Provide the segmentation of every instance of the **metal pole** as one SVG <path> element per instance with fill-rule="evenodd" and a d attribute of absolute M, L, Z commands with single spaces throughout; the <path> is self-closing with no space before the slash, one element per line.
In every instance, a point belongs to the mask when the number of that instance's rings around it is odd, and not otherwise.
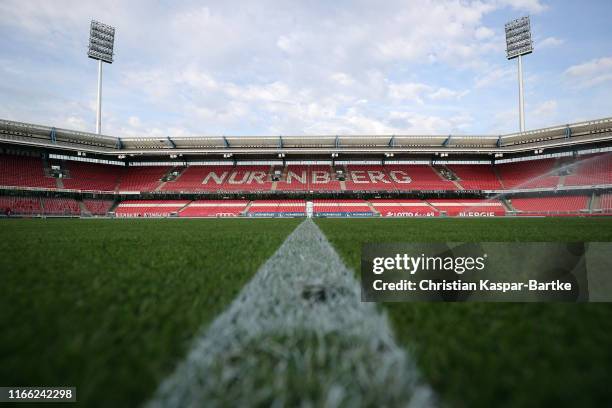
<path fill-rule="evenodd" d="M 518 55 L 518 62 L 519 96 L 519 118 L 520 132 L 525 132 L 524 104 L 524 95 L 523 76 L 522 59 L 522 55 Z"/>
<path fill-rule="evenodd" d="M 98 60 L 98 77 L 97 100 L 97 108 L 96 129 L 96 133 L 101 135 L 101 102 L 102 94 L 101 96 L 102 88 L 102 60 Z"/>

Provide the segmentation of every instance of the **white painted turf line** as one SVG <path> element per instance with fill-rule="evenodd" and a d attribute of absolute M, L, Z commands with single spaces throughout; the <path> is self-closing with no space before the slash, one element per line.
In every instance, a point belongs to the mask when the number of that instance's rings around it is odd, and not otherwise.
<path fill-rule="evenodd" d="M 420 382 L 416 366 L 403 349 L 396 344 L 386 316 L 379 311 L 374 303 L 361 303 L 360 285 L 313 221 L 306 220 L 296 228 L 260 269 L 228 308 L 195 341 L 187 357 L 170 377 L 164 380 L 149 403 L 150 407 L 243 406 L 399 406 L 426 407 L 436 405 L 430 387 Z"/>

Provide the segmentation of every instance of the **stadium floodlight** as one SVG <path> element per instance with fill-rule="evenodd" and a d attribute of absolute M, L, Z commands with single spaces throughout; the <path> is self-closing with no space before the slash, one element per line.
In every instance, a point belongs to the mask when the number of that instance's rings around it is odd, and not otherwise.
<path fill-rule="evenodd" d="M 519 100 L 519 124 L 521 133 L 525 131 L 524 108 L 524 98 L 522 60 L 522 56 L 533 52 L 533 44 L 531 36 L 530 17 L 526 16 L 519 19 L 513 20 L 505 24 L 506 44 L 506 49 L 507 59 L 510 60 L 518 57 Z"/>
<path fill-rule="evenodd" d="M 98 77 L 97 100 L 96 133 L 101 134 L 101 102 L 102 80 L 102 62 L 112 64 L 113 58 L 115 28 L 97 21 L 95 20 L 91 21 L 88 53 L 88 57 L 98 61 Z"/>

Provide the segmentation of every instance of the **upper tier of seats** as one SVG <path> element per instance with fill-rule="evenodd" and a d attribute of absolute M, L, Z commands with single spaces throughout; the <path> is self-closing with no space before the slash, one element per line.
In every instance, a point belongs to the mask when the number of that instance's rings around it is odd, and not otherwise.
<path fill-rule="evenodd" d="M 564 185 L 569 186 L 591 185 L 612 184 L 612 154 L 607 154 L 593 155 L 579 162 L 574 166 L 570 167 L 571 174 L 565 177 Z"/>
<path fill-rule="evenodd" d="M 46 177 L 44 167 L 40 158 L 6 155 L 0 155 L 0 186 L 25 187 L 56 188 L 56 182 L 54 178 L 50 177 Z"/>
<path fill-rule="evenodd" d="M 171 167 L 165 166 L 138 166 L 134 167 L 128 167 L 123 169 L 123 173 L 116 188 L 117 191 L 155 191 L 160 187 L 162 178 L 171 170 Z"/>
<path fill-rule="evenodd" d="M 449 165 L 448 168 L 457 175 L 458 178 L 457 182 L 465 189 L 470 190 L 496 190 L 503 189 L 501 182 L 495 171 L 494 166 L 490 165 Z"/>
<path fill-rule="evenodd" d="M 269 165 L 245 166 L 189 166 L 185 168 L 175 168 L 168 166 L 122 166 L 54 160 L 53 164 L 60 164 L 63 171 L 61 180 L 55 180 L 40 158 L 0 155 L 0 186 L 13 187 L 119 192 L 270 192 L 379 191 L 384 192 L 526 189 L 612 184 L 612 153 L 577 158 L 545 159 L 494 165 L 448 165 L 444 166 L 388 164 L 384 165 L 339 165 L 335 167 L 328 165 L 289 165 L 283 168 Z M 172 172 L 179 176 L 166 178 Z M 274 176 L 275 171 L 279 171 L 279 177 Z"/>
<path fill-rule="evenodd" d="M 502 164 L 496 166 L 501 178 L 501 181 L 504 188 L 524 189 L 541 188 L 556 187 L 559 182 L 559 176 L 554 172 L 556 159 L 544 159 L 538 160 Z"/>
<path fill-rule="evenodd" d="M 65 168 L 67 171 L 67 176 L 62 179 L 63 185 L 66 189 L 101 191 L 114 191 L 123 173 L 123 167 L 105 165 L 92 163 L 88 163 L 69 161 L 65 161 Z"/>

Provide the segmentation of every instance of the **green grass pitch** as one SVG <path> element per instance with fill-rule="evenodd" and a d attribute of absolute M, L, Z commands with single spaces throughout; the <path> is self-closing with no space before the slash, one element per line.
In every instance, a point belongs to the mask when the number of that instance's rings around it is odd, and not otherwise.
<path fill-rule="evenodd" d="M 254 220 L 243 219 L 209 220 L 57 220 L 0 220 L 0 311 L 0 352 L 2 356 L 0 367 L 0 384 L 15 386 L 77 386 L 77 399 L 85 406 L 136 406 L 148 399 L 161 380 L 173 370 L 175 363 L 183 357 L 198 330 L 223 310 L 257 269 L 276 249 L 300 220 Z"/>
<path fill-rule="evenodd" d="M 417 358 L 419 367 L 434 389 L 449 406 L 464 407 L 567 406 L 604 406 L 612 400 L 612 389 L 609 385 L 612 369 L 612 317 L 612 304 L 576 304 L 388 303 L 383 305 L 390 317 L 398 338 Z M 320 220 L 318 224 L 350 267 L 359 272 L 361 242 L 389 242 L 536 241 L 612 241 L 612 219 L 558 218 L 518 219 L 483 219 L 360 219 L 352 220 L 332 219 Z"/>
<path fill-rule="evenodd" d="M 146 402 L 162 379 L 171 373 L 176 363 L 183 358 L 192 338 L 228 305 L 261 264 L 274 252 L 300 220 L 231 219 L 217 220 L 4 220 L 0 221 L 0 354 L 0 385 L 23 386 L 46 385 L 75 385 L 80 402 L 87 406 L 134 406 Z M 612 361 L 612 304 L 404 304 L 396 303 L 380 305 L 388 312 L 399 341 L 413 353 L 427 381 L 449 406 L 606 405 L 612 398 L 609 383 Z M 326 219 L 317 222 L 350 268 L 359 269 L 361 242 L 442 241 L 612 241 L 612 219 L 565 218 L 559 219 Z"/>

